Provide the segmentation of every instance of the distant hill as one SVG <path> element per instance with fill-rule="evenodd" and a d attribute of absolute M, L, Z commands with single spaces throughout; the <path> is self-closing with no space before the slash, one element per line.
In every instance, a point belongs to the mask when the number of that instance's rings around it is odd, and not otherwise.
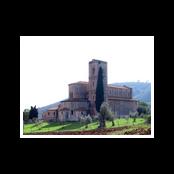
<path fill-rule="evenodd" d="M 123 82 L 119 83 L 113 83 L 112 85 L 118 86 L 122 86 L 125 85 L 129 87 L 133 88 L 133 98 L 147 103 L 150 104 L 151 102 L 151 83 L 147 82 Z"/>

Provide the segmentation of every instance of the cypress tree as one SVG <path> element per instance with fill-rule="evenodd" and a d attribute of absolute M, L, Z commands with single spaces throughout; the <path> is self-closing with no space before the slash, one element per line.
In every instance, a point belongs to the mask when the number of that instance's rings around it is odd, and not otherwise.
<path fill-rule="evenodd" d="M 100 107 L 104 100 L 104 92 L 103 77 L 103 71 L 101 67 L 99 69 L 97 82 L 96 93 L 96 102 L 95 100 L 96 108 L 97 112 L 100 112 Z"/>

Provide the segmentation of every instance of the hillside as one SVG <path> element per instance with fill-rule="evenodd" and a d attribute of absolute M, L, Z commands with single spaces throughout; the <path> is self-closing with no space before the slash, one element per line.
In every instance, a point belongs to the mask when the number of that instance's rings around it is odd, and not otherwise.
<path fill-rule="evenodd" d="M 112 85 L 118 86 L 122 86 L 125 85 L 129 87 L 133 88 L 133 98 L 147 103 L 150 104 L 151 102 L 151 83 L 147 82 L 123 82 L 119 83 L 113 83 Z"/>

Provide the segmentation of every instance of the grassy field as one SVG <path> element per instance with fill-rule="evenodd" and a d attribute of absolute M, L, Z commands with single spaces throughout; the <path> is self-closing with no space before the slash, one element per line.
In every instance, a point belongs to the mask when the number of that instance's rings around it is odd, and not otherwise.
<path fill-rule="evenodd" d="M 85 125 L 78 122 L 65 122 L 64 124 L 56 123 L 40 122 L 42 123 L 26 124 L 24 126 L 24 134 L 42 132 L 54 132 L 71 131 L 82 131 L 93 130 L 97 128 L 98 128 L 99 123 L 97 122 L 90 123 L 88 126 L 88 128 L 85 128 Z M 131 118 L 128 119 L 128 120 L 121 118 L 122 119 L 118 119 L 114 120 L 115 126 L 112 126 L 112 124 L 110 121 L 106 121 L 106 128 L 116 128 L 125 126 L 129 126 L 129 130 L 135 129 L 137 127 L 141 127 L 148 128 L 151 126 L 147 126 L 144 122 L 145 121 L 144 118 L 137 118 L 135 123 L 133 123 L 133 119 Z M 119 132 L 117 132 L 117 133 L 113 131 L 113 134 L 122 134 L 124 133 L 123 130 Z M 127 128 L 125 131 L 128 130 Z M 111 132 L 110 134 L 112 134 Z"/>

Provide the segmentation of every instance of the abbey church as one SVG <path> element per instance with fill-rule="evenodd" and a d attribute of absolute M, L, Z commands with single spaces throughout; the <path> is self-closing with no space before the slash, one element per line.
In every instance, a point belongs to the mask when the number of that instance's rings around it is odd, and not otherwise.
<path fill-rule="evenodd" d="M 69 98 L 60 102 L 60 104 L 55 108 L 49 109 L 47 112 L 43 113 L 43 119 L 47 120 L 68 121 L 78 121 L 80 116 L 83 115 L 95 115 L 96 113 L 95 103 L 96 95 L 96 91 L 98 75 L 99 68 L 101 67 L 103 71 L 103 75 L 104 95 L 104 101 L 108 102 L 112 111 L 113 112 L 115 117 L 118 116 L 122 116 L 129 115 L 129 112 L 135 112 L 138 106 L 137 105 L 137 101 L 132 99 L 132 88 L 125 86 L 119 87 L 121 86 L 116 86 L 108 85 L 107 78 L 108 80 L 107 73 L 107 62 L 93 59 L 93 60 L 89 62 L 89 81 L 87 82 L 81 81 L 74 83 L 69 84 Z"/>

